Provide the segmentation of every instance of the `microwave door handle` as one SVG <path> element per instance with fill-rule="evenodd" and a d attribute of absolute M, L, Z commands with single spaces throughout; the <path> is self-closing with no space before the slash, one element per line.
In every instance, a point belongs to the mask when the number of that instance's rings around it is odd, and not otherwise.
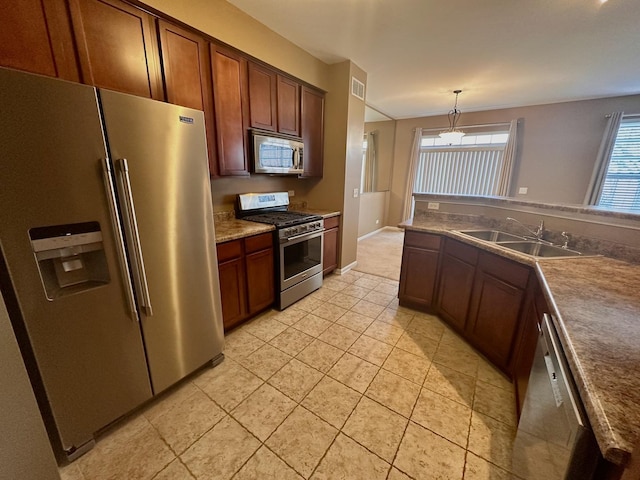
<path fill-rule="evenodd" d="M 299 170 L 301 167 L 300 149 L 299 148 L 295 148 L 294 153 L 294 165 L 296 170 Z"/>

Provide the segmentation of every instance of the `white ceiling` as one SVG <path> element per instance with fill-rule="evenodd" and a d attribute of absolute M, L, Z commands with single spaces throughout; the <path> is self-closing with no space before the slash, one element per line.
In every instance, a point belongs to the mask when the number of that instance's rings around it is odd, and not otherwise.
<path fill-rule="evenodd" d="M 461 111 L 473 111 L 640 93 L 640 0 L 521 0 L 227 0 L 240 9 L 326 63 L 334 63 L 349 59 L 368 73 L 366 101 L 373 108 L 396 119 L 442 114 L 453 108 L 454 89 L 462 89 L 458 104 Z"/>

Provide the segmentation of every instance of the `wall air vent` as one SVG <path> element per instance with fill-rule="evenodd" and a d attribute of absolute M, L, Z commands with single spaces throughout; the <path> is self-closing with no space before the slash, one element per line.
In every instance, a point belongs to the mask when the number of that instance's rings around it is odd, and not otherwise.
<path fill-rule="evenodd" d="M 354 77 L 352 77 L 352 84 L 351 93 L 356 97 L 364 101 L 365 99 L 365 87 L 364 83 L 363 83 Z"/>

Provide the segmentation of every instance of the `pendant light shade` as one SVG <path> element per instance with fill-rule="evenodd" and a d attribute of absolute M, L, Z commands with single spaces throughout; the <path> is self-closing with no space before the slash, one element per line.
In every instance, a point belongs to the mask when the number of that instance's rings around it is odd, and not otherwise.
<path fill-rule="evenodd" d="M 465 134 L 464 132 L 456 128 L 457 123 L 461 115 L 461 111 L 457 107 L 458 96 L 463 90 L 454 90 L 453 92 L 456 96 L 454 108 L 448 112 L 449 128 L 445 131 L 439 133 L 440 138 L 441 138 L 449 145 L 460 144 L 462 138 Z"/>

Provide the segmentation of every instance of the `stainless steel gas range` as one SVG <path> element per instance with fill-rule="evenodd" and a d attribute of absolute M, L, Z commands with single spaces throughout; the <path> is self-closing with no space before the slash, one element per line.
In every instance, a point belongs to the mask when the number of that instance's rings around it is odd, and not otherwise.
<path fill-rule="evenodd" d="M 323 254 L 323 220 L 321 216 L 291 211 L 288 210 L 289 200 L 288 192 L 276 192 L 272 193 L 251 193 L 238 195 L 237 217 L 245 220 L 275 225 L 274 239 L 277 245 L 275 259 L 277 309 L 284 309 L 322 286 Z"/>

